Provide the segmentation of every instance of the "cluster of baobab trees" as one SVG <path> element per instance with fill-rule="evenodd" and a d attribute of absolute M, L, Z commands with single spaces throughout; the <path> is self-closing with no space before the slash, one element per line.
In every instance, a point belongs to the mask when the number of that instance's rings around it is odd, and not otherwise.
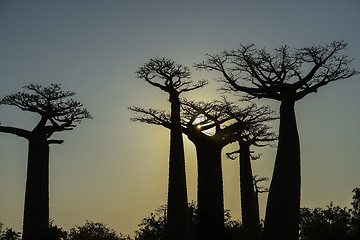
<path fill-rule="evenodd" d="M 130 109 L 139 114 L 132 120 L 164 126 L 170 130 L 170 146 L 169 169 L 167 226 L 166 233 L 167 239 L 224 239 L 224 214 L 221 157 L 222 148 L 229 143 L 238 142 L 239 148 L 242 219 L 244 226 L 253 230 L 253 239 L 260 239 L 259 218 L 250 160 L 251 156 L 250 146 L 254 145 L 261 146 L 278 138 L 276 158 L 268 196 L 263 234 L 262 239 L 267 240 L 283 239 L 294 240 L 299 238 L 300 201 L 300 146 L 295 114 L 295 102 L 333 81 L 349 78 L 359 73 L 350 67 L 352 59 L 340 54 L 348 46 L 343 40 L 332 42 L 323 46 L 314 46 L 292 49 L 285 45 L 270 53 L 264 49 L 258 49 L 251 45 L 240 45 L 239 49 L 228 51 L 213 55 L 207 55 L 207 59 L 194 66 L 199 69 L 218 73 L 223 84 L 222 90 L 225 94 L 242 93 L 247 100 L 252 101 L 257 98 L 272 99 L 280 102 L 280 125 L 278 134 L 271 132 L 267 122 L 277 119 L 269 107 L 257 107 L 253 102 L 243 109 L 227 101 L 225 96 L 221 101 L 205 102 L 196 102 L 180 98 L 180 94 L 206 86 L 207 81 L 191 82 L 189 68 L 165 58 L 154 58 L 138 69 L 137 76 L 151 85 L 168 93 L 171 106 L 170 112 L 161 110 L 130 107 Z M 184 150 L 182 134 L 186 135 L 195 145 L 197 154 L 198 174 L 198 236 L 190 236 L 186 186 Z"/>
<path fill-rule="evenodd" d="M 298 239 L 299 232 L 300 186 L 300 148 L 294 108 L 296 102 L 320 87 L 337 80 L 349 78 L 359 72 L 349 67 L 352 61 L 340 53 L 348 45 L 343 41 L 335 41 L 323 46 L 314 46 L 294 49 L 284 46 L 270 53 L 262 49 L 257 49 L 252 45 L 241 45 L 239 49 L 214 55 L 208 55 L 206 60 L 195 65 L 196 69 L 217 72 L 224 84 L 222 90 L 227 94 L 242 92 L 247 100 L 247 106 L 242 108 L 224 98 L 220 100 L 208 102 L 192 101 L 180 98 L 180 94 L 201 88 L 206 85 L 207 81 L 192 82 L 189 68 L 178 64 L 169 59 L 163 58 L 152 59 L 137 70 L 137 77 L 169 94 L 171 108 L 169 113 L 162 110 L 129 107 L 138 114 L 132 120 L 164 126 L 170 130 L 170 142 L 168 200 L 166 238 L 170 240 L 209 239 L 224 239 L 224 214 L 221 154 L 223 147 L 231 143 L 238 142 L 239 150 L 229 154 L 239 153 L 242 218 L 244 226 L 254 233 L 252 239 L 260 239 L 260 227 L 256 189 L 253 184 L 253 176 L 251 168 L 251 146 L 264 146 L 278 138 L 277 154 L 267 202 L 263 239 Z M 0 132 L 12 134 L 24 138 L 28 141 L 28 161 L 24 211 L 23 240 L 42 239 L 55 239 L 56 237 L 49 227 L 49 144 L 62 144 L 63 140 L 51 139 L 53 133 L 71 130 L 84 119 L 92 119 L 91 115 L 81 103 L 73 99 L 74 93 L 62 90 L 58 83 L 45 87 L 35 84 L 24 86 L 26 90 L 0 98 L 0 105 L 14 106 L 22 110 L 35 113 L 40 116 L 39 122 L 32 130 L 0 125 Z M 183 133 L 193 142 L 196 148 L 198 168 L 198 236 L 191 236 L 190 231 L 186 182 Z M 258 107 L 251 100 L 256 98 L 265 98 L 280 101 L 280 125 L 278 134 L 271 131 L 268 122 L 278 118 L 268 106 Z"/>

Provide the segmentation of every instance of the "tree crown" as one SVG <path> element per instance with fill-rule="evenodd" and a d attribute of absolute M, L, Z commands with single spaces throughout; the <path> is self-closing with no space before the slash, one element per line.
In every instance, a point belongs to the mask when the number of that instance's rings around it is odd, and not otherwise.
<path fill-rule="evenodd" d="M 262 98 L 270 98 L 282 101 L 284 94 L 293 93 L 295 100 L 301 99 L 308 94 L 312 92 L 316 92 L 318 88 L 336 80 L 346 79 L 358 73 L 356 70 L 349 67 L 352 61 L 347 56 L 338 54 L 345 49 L 348 44 L 341 40 L 333 42 L 324 46 L 317 46 L 305 47 L 298 49 L 291 49 L 287 46 L 283 46 L 275 50 L 273 54 L 269 53 L 264 49 L 256 49 L 253 44 L 249 45 L 241 45 L 239 49 L 225 52 L 215 55 L 208 55 L 208 59 L 200 63 L 195 65 L 198 69 L 202 69 L 210 71 L 216 71 L 222 74 L 220 81 L 226 83 L 222 90 L 229 91 L 241 91 L 246 93 L 253 97 Z"/>
<path fill-rule="evenodd" d="M 4 105 L 15 106 L 22 110 L 39 114 L 42 117 L 40 121 L 33 131 L 40 130 L 46 132 L 46 136 L 50 137 L 54 132 L 58 132 L 66 130 L 71 130 L 84 119 L 92 119 L 92 117 L 88 111 L 83 106 L 80 102 L 71 98 L 76 93 L 62 90 L 60 84 L 51 84 L 50 86 L 46 87 L 36 84 L 31 84 L 24 87 L 27 91 L 20 92 L 6 96 L 0 99 L 0 104 Z M 18 129 L 10 127 L 1 127 L 0 131 L 5 132 L 12 133 L 23 137 L 27 137 L 26 130 Z M 50 125 L 46 125 L 49 120 Z M 62 143 L 60 141 L 56 143 Z"/>
<path fill-rule="evenodd" d="M 184 133 L 189 136 L 201 136 L 212 140 L 221 144 L 227 144 L 233 142 L 242 140 L 250 142 L 254 145 L 261 146 L 277 139 L 277 137 L 264 122 L 266 122 L 277 119 L 272 111 L 266 106 L 258 108 L 255 104 L 250 104 L 249 106 L 242 108 L 237 107 L 235 104 L 227 102 L 226 100 L 205 102 L 201 101 L 191 101 L 183 98 L 181 101 L 181 124 Z M 151 124 L 160 125 L 169 129 L 171 128 L 171 121 L 170 114 L 164 111 L 153 109 L 146 109 L 132 106 L 129 109 L 140 115 L 134 117 L 130 120 Z"/>
<path fill-rule="evenodd" d="M 156 87 L 157 87 L 166 92 L 171 93 L 177 92 L 178 93 L 185 92 L 197 89 L 202 87 L 207 84 L 207 81 L 203 80 L 194 83 L 190 80 L 191 74 L 189 68 L 185 66 L 178 64 L 171 60 L 166 58 L 151 58 L 149 62 L 145 64 L 136 71 L 137 77 L 143 79 L 147 82 Z"/>

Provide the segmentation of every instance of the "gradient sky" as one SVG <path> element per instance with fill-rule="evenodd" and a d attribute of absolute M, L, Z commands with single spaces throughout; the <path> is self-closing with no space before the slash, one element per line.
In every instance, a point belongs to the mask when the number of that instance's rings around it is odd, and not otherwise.
<path fill-rule="evenodd" d="M 225 49 L 235 49 L 241 44 L 255 43 L 257 47 L 271 50 L 286 44 L 292 47 L 299 47 L 323 44 L 342 39 L 349 43 L 348 48 L 344 53 L 355 59 L 353 66 L 360 71 L 360 2 L 356 0 L 332 1 L 326 0 L 284 1 L 222 1 L 204 0 L 194 1 L 86 0 L 41 0 L 23 1 L 0 0 L 0 96 L 20 91 L 22 86 L 32 83 L 47 85 L 51 83 L 61 83 L 64 90 L 76 91 L 75 99 L 81 100 L 95 119 L 85 121 L 71 132 L 64 132 L 55 136 L 66 141 L 61 145 L 52 145 L 50 160 L 50 216 L 58 226 L 68 230 L 76 225 L 83 225 L 86 219 L 93 221 L 102 221 L 123 234 L 133 234 L 141 220 L 162 204 L 166 204 L 167 190 L 169 131 L 161 127 L 131 122 L 130 118 L 133 114 L 126 108 L 132 105 L 170 109 L 166 94 L 137 78 L 134 72 L 152 57 L 166 57 L 189 67 L 206 58 L 205 53 L 218 53 Z M 338 206 L 350 206 L 353 188 L 360 187 L 360 149 L 359 145 L 360 123 L 360 74 L 350 79 L 333 83 L 308 96 L 295 105 L 301 142 L 302 170 L 302 207 L 324 207 L 332 201 Z M 0 222 L 21 231 L 24 196 L 27 154 L 27 142 L 23 139 L 7 134 L 0 134 Z M 238 162 L 223 159 L 225 208 L 230 209 L 233 218 L 240 218 L 239 175 Z M 36 115 L 21 111 L 13 107 L 0 106 L 0 120 L 2 124 L 32 129 L 39 119 Z M 188 192 L 189 200 L 196 200 L 196 163 L 194 146 L 186 138 L 185 142 Z M 217 76 L 191 68 L 194 80 L 205 78 L 210 80 L 210 84 L 202 90 L 184 96 L 192 99 L 203 100 L 218 99 L 217 84 L 212 79 Z M 265 148 L 258 151 L 264 154 L 261 159 L 253 163 L 254 174 L 271 177 L 276 149 Z M 267 195 L 261 197 L 261 213 L 263 217 Z M 268 103 L 278 109 L 279 104 L 269 99 Z"/>

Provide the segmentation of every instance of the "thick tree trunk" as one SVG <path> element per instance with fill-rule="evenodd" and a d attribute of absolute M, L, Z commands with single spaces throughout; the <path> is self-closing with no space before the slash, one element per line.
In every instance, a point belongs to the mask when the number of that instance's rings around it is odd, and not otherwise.
<path fill-rule="evenodd" d="M 27 176 L 24 208 L 23 231 L 23 240 L 40 239 L 46 234 L 49 227 L 49 154 L 49 147 L 46 138 L 29 138 L 28 157 Z"/>
<path fill-rule="evenodd" d="M 180 120 L 180 104 L 178 96 L 170 96 L 171 108 L 171 121 L 170 146 L 169 169 L 168 198 L 167 225 L 166 234 L 167 240 L 190 240 L 190 220 L 188 212 L 187 191 L 186 184 L 185 161 L 183 142 Z"/>
<path fill-rule="evenodd" d="M 250 144 L 246 142 L 241 141 L 239 142 L 240 148 L 240 161 L 239 159 L 240 167 L 240 184 L 241 202 L 242 222 L 249 235 L 253 239 L 260 239 L 260 222 L 255 193 L 254 190 L 252 170 L 251 166 L 250 153 Z"/>
<path fill-rule="evenodd" d="M 299 234 L 299 224 L 300 212 L 299 214 L 300 204 L 300 147 L 299 138 L 296 124 L 295 109 L 294 111 L 295 101 L 291 95 L 286 97 L 281 101 L 280 112 L 280 123 L 278 147 L 272 179 L 269 192 L 266 213 L 264 235 L 264 240 L 298 240 Z"/>
<path fill-rule="evenodd" d="M 197 142 L 196 145 L 198 168 L 198 239 L 205 240 L 220 239 L 224 239 L 225 232 L 224 231 L 224 213 L 223 190 L 222 168 L 221 163 L 221 154 L 222 146 L 204 142 Z"/>

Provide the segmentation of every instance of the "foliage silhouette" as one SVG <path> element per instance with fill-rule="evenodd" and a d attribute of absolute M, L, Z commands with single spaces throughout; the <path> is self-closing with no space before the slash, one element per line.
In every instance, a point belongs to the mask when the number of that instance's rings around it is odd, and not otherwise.
<path fill-rule="evenodd" d="M 332 202 L 325 208 L 314 208 L 316 209 L 304 208 L 300 208 L 300 223 L 299 234 L 300 240 L 330 240 L 334 239 L 349 240 L 359 240 L 358 230 L 359 226 L 358 221 L 359 217 L 360 188 L 356 188 L 352 191 L 354 192 L 352 206 L 354 207 L 349 209 L 338 206 L 334 206 Z M 77 226 L 73 228 L 68 232 L 58 227 L 51 221 L 49 226 L 60 233 L 57 234 L 64 240 L 131 240 L 132 238 L 128 235 L 119 234 L 104 223 L 88 221 L 85 222 L 84 226 Z M 162 240 L 166 239 L 165 230 L 166 232 L 167 205 L 162 205 L 148 216 L 143 219 L 139 225 L 139 229 L 135 231 L 135 240 Z M 224 210 L 224 217 L 225 235 L 220 239 L 229 240 L 253 240 L 253 237 L 239 220 L 233 220 L 229 210 Z M 198 229 L 198 207 L 194 201 L 188 205 L 191 222 L 191 235 L 196 236 Z M 21 234 L 14 231 L 10 228 L 3 229 L 3 224 L 0 223 L 0 240 L 19 240 Z M 267 178 L 257 178 L 258 182 L 265 181 Z M 266 188 L 260 188 L 259 192 L 266 191 Z"/>
<path fill-rule="evenodd" d="M 194 83 L 190 79 L 191 76 L 190 71 L 187 67 L 180 65 L 169 59 L 163 58 L 153 58 L 137 70 L 137 77 L 143 79 L 151 85 L 169 94 L 169 100 L 171 105 L 170 122 L 169 128 L 170 130 L 170 146 L 169 169 L 168 196 L 168 212 L 167 233 L 168 239 L 176 239 L 185 240 L 190 239 L 190 233 L 187 209 L 187 193 L 186 186 L 185 161 L 180 119 L 180 105 L 179 94 L 191 91 L 202 87 L 208 83 L 205 81 L 201 81 Z"/>
<path fill-rule="evenodd" d="M 334 206 L 331 202 L 330 205 L 325 209 L 317 208 L 313 209 L 305 208 L 301 208 L 300 212 L 301 216 L 300 227 L 300 239 L 307 240 L 307 239 L 316 240 L 333 240 L 340 239 L 344 240 L 349 239 L 348 234 L 349 236 L 350 212 L 345 208 L 343 209 L 338 206 Z"/>
<path fill-rule="evenodd" d="M 314 46 L 291 50 L 287 45 L 276 49 L 274 54 L 270 54 L 264 49 L 257 49 L 252 45 L 241 45 L 239 49 L 231 51 L 226 51 L 217 55 L 208 55 L 208 59 L 196 65 L 198 69 L 219 72 L 222 76 L 220 80 L 225 84 L 222 90 L 229 91 L 242 92 L 246 93 L 248 98 L 267 98 L 280 101 L 280 122 L 278 146 L 274 170 L 271 182 L 267 205 L 265 222 L 264 239 L 278 239 L 297 240 L 299 235 L 300 203 L 300 147 L 294 107 L 296 102 L 312 92 L 317 92 L 318 88 L 341 79 L 346 79 L 358 73 L 355 69 L 350 69 L 351 59 L 344 55 L 338 55 L 348 45 L 343 41 L 335 41 L 324 46 Z"/>
<path fill-rule="evenodd" d="M 106 224 L 98 222 L 94 222 L 86 220 L 84 226 L 77 226 L 73 228 L 70 229 L 68 236 L 68 240 L 130 240 L 130 237 L 126 235 L 126 236 L 122 235 L 121 233 L 119 234 L 114 230 L 108 227 Z"/>
<path fill-rule="evenodd" d="M 352 203 L 353 208 L 351 212 L 351 236 L 354 240 L 356 239 L 360 239 L 360 188 L 355 188 L 353 191 L 354 194 Z"/>
<path fill-rule="evenodd" d="M 28 140 L 28 162 L 23 225 L 23 240 L 34 239 L 48 238 L 49 228 L 49 144 L 62 144 L 63 140 L 50 139 L 55 132 L 59 132 L 71 130 L 84 119 L 91 119 L 91 116 L 81 103 L 71 98 L 76 93 L 61 90 L 60 84 L 52 84 L 46 88 L 36 84 L 31 84 L 24 87 L 27 91 L 15 93 L 4 97 L 0 99 L 0 104 L 5 105 L 14 106 L 24 111 L 32 112 L 40 115 L 40 120 L 32 131 L 8 126 L 0 126 L 0 132 L 12 134 L 24 138 Z"/>
<path fill-rule="evenodd" d="M 141 227 L 139 229 L 135 231 L 136 237 L 135 235 L 135 240 L 152 240 L 165 239 L 165 235 L 166 219 L 167 206 L 165 205 L 164 205 L 155 210 L 155 213 L 151 213 L 150 217 L 147 217 L 142 220 L 142 222 L 137 226 Z"/>
<path fill-rule="evenodd" d="M 139 225 L 140 229 L 135 232 L 136 233 L 135 240 L 165 240 L 166 212 L 167 206 L 163 205 L 156 209 L 154 213 L 150 213 L 150 217 L 145 217 Z M 244 235 L 243 231 L 241 227 L 241 223 L 237 220 L 232 220 L 229 210 L 224 210 L 224 220 L 225 234 L 219 239 L 229 239 L 233 240 L 238 239 L 238 237 Z M 196 237 L 198 229 L 198 209 L 196 203 L 193 201 L 188 205 L 191 216 L 191 235 Z"/>
<path fill-rule="evenodd" d="M 320 208 L 311 209 L 309 208 L 302 208 L 300 212 L 301 213 L 300 230 L 300 240 L 331 240 L 335 239 L 350 240 L 358 240 L 360 236 L 359 228 L 360 226 L 359 222 L 360 216 L 360 188 L 355 188 L 353 191 L 354 195 L 353 196 L 352 209 L 342 208 L 338 206 L 334 206 L 332 202 L 324 209 Z"/>
<path fill-rule="evenodd" d="M 11 228 L 5 228 L 7 229 L 3 230 L 3 225 L 4 224 L 0 223 L 0 240 L 20 240 L 21 238 L 21 234 L 20 232 L 16 232 Z"/>

